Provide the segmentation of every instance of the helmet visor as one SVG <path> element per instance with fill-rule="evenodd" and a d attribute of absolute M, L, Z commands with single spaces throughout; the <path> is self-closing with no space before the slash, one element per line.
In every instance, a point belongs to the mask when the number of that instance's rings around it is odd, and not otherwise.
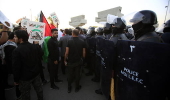
<path fill-rule="evenodd" d="M 124 25 L 128 25 L 132 26 L 133 24 L 137 24 L 139 22 L 143 20 L 144 15 L 136 11 L 131 13 L 130 13 L 121 17 L 121 19 L 125 20 L 126 24 Z"/>
<path fill-rule="evenodd" d="M 111 24 L 115 24 L 115 19 L 119 17 L 117 16 L 113 16 L 115 15 L 108 14 L 107 17 L 107 23 Z"/>
<path fill-rule="evenodd" d="M 144 15 L 138 12 L 138 14 L 137 12 L 131 20 L 130 18 L 130 23 L 131 23 L 133 24 L 131 25 L 136 24 L 143 20 L 144 19 Z"/>

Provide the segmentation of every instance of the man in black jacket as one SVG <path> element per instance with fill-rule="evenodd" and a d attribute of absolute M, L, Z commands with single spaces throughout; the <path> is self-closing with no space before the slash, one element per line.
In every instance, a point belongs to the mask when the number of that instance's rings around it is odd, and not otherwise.
<path fill-rule="evenodd" d="M 12 51 L 17 47 L 16 42 L 15 44 L 13 37 L 14 39 L 14 33 L 11 32 L 9 35 L 8 40 L 6 43 L 0 46 L 1 52 L 1 58 L 3 62 L 2 62 L 4 70 L 3 73 L 4 71 L 4 76 L 5 88 L 8 89 L 12 88 L 14 86 L 9 85 L 8 82 L 8 74 L 12 74 Z"/>
<path fill-rule="evenodd" d="M 41 83 L 39 73 L 40 75 L 40 68 L 39 63 L 41 59 L 42 55 L 41 49 L 36 45 L 28 42 L 28 34 L 26 31 L 22 30 L 17 30 L 19 31 L 15 31 L 14 36 L 15 41 L 18 45 L 18 46 L 15 50 L 14 48 L 12 59 L 12 63 L 14 78 L 14 84 L 17 85 L 19 84 L 19 88 L 21 92 L 21 99 L 24 100 L 30 100 L 30 94 L 31 84 L 32 84 L 37 94 L 38 100 L 43 100 L 43 92 Z"/>
<path fill-rule="evenodd" d="M 58 36 L 58 30 L 56 29 L 52 29 L 51 31 L 52 35 L 47 44 L 49 53 L 48 58 L 48 69 L 50 76 L 51 88 L 54 89 L 59 89 L 59 87 L 58 87 L 54 84 L 54 80 L 56 82 L 62 82 L 62 80 L 59 80 L 58 77 L 58 70 L 59 56 L 59 50 L 57 38 Z"/>

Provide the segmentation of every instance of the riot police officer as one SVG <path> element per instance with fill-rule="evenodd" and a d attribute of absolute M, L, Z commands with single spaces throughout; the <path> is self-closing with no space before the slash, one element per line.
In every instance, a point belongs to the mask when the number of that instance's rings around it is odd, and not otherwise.
<path fill-rule="evenodd" d="M 94 42 L 95 38 L 95 34 L 96 36 L 95 29 L 94 27 L 89 27 L 88 31 L 87 32 L 86 40 L 87 44 L 87 66 L 89 70 L 88 74 L 87 72 L 86 75 L 87 76 L 93 75 L 95 66 L 95 40 Z"/>
<path fill-rule="evenodd" d="M 82 33 L 85 37 L 87 35 L 87 31 L 84 27 L 82 30 Z"/>
<path fill-rule="evenodd" d="M 170 44 L 170 20 L 169 20 L 165 23 L 163 31 L 164 32 L 161 38 L 162 38 L 164 42 Z M 170 86 L 169 85 L 170 83 L 168 83 L 167 93 L 168 99 L 169 100 L 170 100 Z"/>
<path fill-rule="evenodd" d="M 100 37 L 103 38 L 104 38 L 103 32 L 103 28 L 101 27 L 99 27 L 95 29 L 96 33 L 96 38 Z"/>
<path fill-rule="evenodd" d="M 164 33 L 161 38 L 162 38 L 164 42 L 170 44 L 170 20 L 169 20 L 165 23 L 163 31 Z"/>
<path fill-rule="evenodd" d="M 96 46 L 96 53 L 95 60 L 96 58 L 95 63 L 95 68 L 94 69 L 95 73 L 95 77 L 91 79 L 93 80 L 92 81 L 96 82 L 100 82 L 100 72 L 101 64 L 100 51 L 101 47 L 100 42 L 100 40 L 105 38 L 103 35 L 103 28 L 101 27 L 97 27 L 99 28 L 95 28 L 96 35 L 95 38 L 94 42 L 97 42 L 93 45 Z"/>
<path fill-rule="evenodd" d="M 131 23 L 132 21 L 132 27 L 134 31 L 135 39 L 135 40 L 139 42 L 131 41 L 118 41 L 117 46 L 119 52 L 117 54 L 119 55 L 117 59 L 118 63 L 115 69 L 116 77 L 115 87 L 116 87 L 115 91 L 116 97 L 115 95 L 116 100 L 122 100 L 125 98 L 131 98 L 131 100 L 148 100 L 152 99 L 157 100 L 165 100 L 165 94 L 167 86 L 169 76 L 169 72 L 167 71 L 170 67 L 166 65 L 169 63 L 169 60 L 164 60 L 170 57 L 165 55 L 169 55 L 169 51 L 170 49 L 169 45 L 165 44 L 161 44 L 162 41 L 155 31 L 155 27 L 153 25 L 157 24 L 157 17 L 155 13 L 155 12 L 148 10 L 143 10 L 138 12 L 137 12 L 130 21 Z M 145 83 L 141 83 L 145 85 L 143 86 L 137 84 L 132 80 L 126 79 L 130 77 L 123 77 L 126 76 L 121 73 L 118 72 L 124 68 L 126 68 L 124 66 L 125 64 L 127 69 L 134 70 L 143 75 L 139 76 L 142 78 Z M 130 88 L 131 94 L 131 95 L 128 94 Z M 125 48 L 130 48 L 127 50 L 122 50 Z M 130 58 L 131 59 L 126 59 L 126 58 Z M 128 95 L 126 96 L 127 93 Z"/>
<path fill-rule="evenodd" d="M 124 31 L 124 30 L 126 27 L 126 23 L 124 19 L 122 18 L 115 18 L 114 20 L 113 18 L 113 23 L 109 24 L 108 23 L 108 27 L 109 25 L 111 26 L 107 31 L 112 33 L 107 34 L 106 39 L 104 42 L 105 47 L 103 48 L 102 53 L 101 52 L 102 58 L 104 63 L 102 64 L 101 71 L 101 88 L 102 92 L 106 97 L 108 100 L 110 97 L 110 89 L 111 77 L 113 80 L 113 70 L 115 65 L 113 64 L 116 64 L 116 55 L 115 48 L 118 40 L 128 40 L 128 39 L 125 34 Z M 97 91 L 95 91 L 99 93 L 101 92 Z"/>
<path fill-rule="evenodd" d="M 111 35 L 112 31 L 111 33 L 112 29 L 111 31 L 111 24 L 107 23 L 105 23 L 103 28 L 103 32 L 105 36 L 105 39 L 110 39 L 110 38 L 112 34 Z"/>
<path fill-rule="evenodd" d="M 135 39 L 137 41 L 144 41 L 151 42 L 155 42 L 159 43 L 162 42 L 162 41 L 158 35 L 157 35 L 155 31 L 155 27 L 153 25 L 157 24 L 157 17 L 156 13 L 150 10 L 143 10 L 138 12 L 137 12 L 130 21 L 132 23 L 132 27 L 134 31 Z"/>
<path fill-rule="evenodd" d="M 114 22 L 112 26 L 112 35 L 109 40 L 113 41 L 115 45 L 116 45 L 116 44 L 119 39 L 122 40 L 128 40 L 128 39 L 125 34 L 124 31 L 124 30 L 126 27 L 126 23 L 124 19 L 122 18 L 115 18 L 113 22 Z"/>

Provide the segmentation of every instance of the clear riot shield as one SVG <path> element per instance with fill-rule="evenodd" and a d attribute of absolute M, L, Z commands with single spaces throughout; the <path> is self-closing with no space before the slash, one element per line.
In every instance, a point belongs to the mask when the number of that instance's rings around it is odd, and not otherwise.
<path fill-rule="evenodd" d="M 127 41 L 119 40 L 117 44 L 117 52 L 118 56 L 117 61 L 118 61 L 117 65 L 115 69 L 115 96 L 116 100 L 165 100 L 166 91 L 169 86 L 170 74 L 169 72 L 170 68 L 169 64 L 170 62 L 170 45 L 166 44 L 156 43 L 147 42 L 133 41 Z"/>
<path fill-rule="evenodd" d="M 106 97 L 108 100 L 110 97 L 110 90 L 111 82 L 112 74 L 113 66 L 114 60 L 113 62 L 114 48 L 114 44 L 113 42 L 108 40 L 104 40 L 103 43 L 104 43 L 103 46 L 103 50 L 101 54 L 102 58 L 101 59 L 101 65 L 102 63 L 101 68 L 101 89 L 103 93 Z"/>

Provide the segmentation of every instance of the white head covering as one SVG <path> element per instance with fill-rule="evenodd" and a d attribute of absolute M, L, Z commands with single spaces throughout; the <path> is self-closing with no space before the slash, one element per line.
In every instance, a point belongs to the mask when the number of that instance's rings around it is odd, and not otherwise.
<path fill-rule="evenodd" d="M 128 32 L 134 36 L 134 32 L 133 28 L 128 28 Z"/>

